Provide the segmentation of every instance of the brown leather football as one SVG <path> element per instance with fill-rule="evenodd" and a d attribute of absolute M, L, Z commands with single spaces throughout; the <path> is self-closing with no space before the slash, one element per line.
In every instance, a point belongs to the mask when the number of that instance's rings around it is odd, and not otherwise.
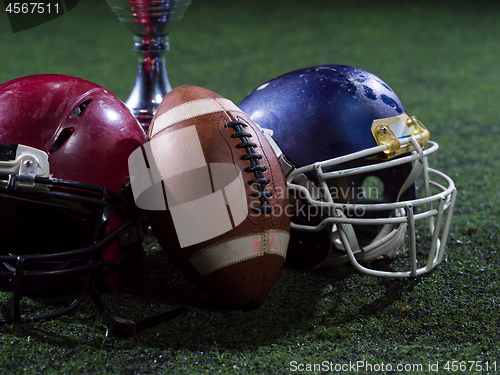
<path fill-rule="evenodd" d="M 286 196 L 286 184 L 276 156 L 267 140 L 255 123 L 232 102 L 209 90 L 200 87 L 184 85 L 172 90 L 162 100 L 149 128 L 151 154 L 162 181 L 163 194 L 167 203 L 163 209 L 148 212 L 151 226 L 160 244 L 180 270 L 209 295 L 230 306 L 240 308 L 252 308 L 262 303 L 277 280 L 286 256 L 289 237 L 290 217 L 285 213 L 288 202 Z"/>

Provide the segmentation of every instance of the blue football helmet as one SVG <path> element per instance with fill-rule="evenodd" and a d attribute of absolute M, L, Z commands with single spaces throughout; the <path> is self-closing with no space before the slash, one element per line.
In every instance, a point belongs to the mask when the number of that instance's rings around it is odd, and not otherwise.
<path fill-rule="evenodd" d="M 288 195 L 292 203 L 288 213 L 292 216 L 292 232 L 287 258 L 291 263 L 307 269 L 350 263 L 360 272 L 383 277 L 410 277 L 428 272 L 442 261 L 450 226 L 456 195 L 454 183 L 447 175 L 428 166 L 427 157 L 438 149 L 438 144 L 429 140 L 431 134 L 416 117 L 408 115 L 399 99 L 389 86 L 373 74 L 355 67 L 336 65 L 326 65 L 307 68 L 284 74 L 261 85 L 247 95 L 239 105 L 261 128 L 273 146 L 287 179 Z M 373 261 L 381 259 L 394 259 L 399 253 L 409 253 L 395 264 L 396 269 L 382 270 L 373 266 Z M 428 238 L 421 235 L 421 230 L 430 232 Z"/>

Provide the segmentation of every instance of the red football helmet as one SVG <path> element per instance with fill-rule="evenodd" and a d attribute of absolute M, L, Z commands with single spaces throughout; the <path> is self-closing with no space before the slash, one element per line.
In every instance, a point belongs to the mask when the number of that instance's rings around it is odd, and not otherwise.
<path fill-rule="evenodd" d="M 6 323 L 13 321 L 34 321 L 53 318 L 72 311 L 84 300 L 90 284 L 94 288 L 94 281 L 113 289 L 117 286 L 123 266 L 129 260 L 142 252 L 142 241 L 144 234 L 144 216 L 137 208 L 128 192 L 129 187 L 128 158 L 132 151 L 144 144 L 146 135 L 129 109 L 110 91 L 89 81 L 70 76 L 46 74 L 23 77 L 0 85 L 0 237 L 0 280 L 9 280 L 13 285 L 13 315 L 0 321 Z M 23 291 L 32 290 L 36 286 L 61 283 L 76 274 L 82 285 L 78 298 L 67 307 L 46 314 L 25 318 L 20 315 L 20 299 Z"/>

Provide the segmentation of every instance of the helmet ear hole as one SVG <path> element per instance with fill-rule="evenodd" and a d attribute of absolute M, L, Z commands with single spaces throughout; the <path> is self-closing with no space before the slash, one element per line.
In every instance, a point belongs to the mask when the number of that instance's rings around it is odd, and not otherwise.
<path fill-rule="evenodd" d="M 90 99 L 82 103 L 71 113 L 70 117 L 76 117 L 81 116 L 83 112 L 92 101 L 92 99 Z"/>
<path fill-rule="evenodd" d="M 70 127 L 72 128 L 66 128 L 62 130 L 56 139 L 49 152 L 52 153 L 54 152 L 62 146 L 68 139 L 72 134 L 74 132 L 74 128 Z"/>
<path fill-rule="evenodd" d="M 362 185 L 362 191 L 365 199 L 374 200 L 380 200 L 384 195 L 384 184 L 382 180 L 377 176 L 373 175 L 369 175 L 363 180 Z"/>

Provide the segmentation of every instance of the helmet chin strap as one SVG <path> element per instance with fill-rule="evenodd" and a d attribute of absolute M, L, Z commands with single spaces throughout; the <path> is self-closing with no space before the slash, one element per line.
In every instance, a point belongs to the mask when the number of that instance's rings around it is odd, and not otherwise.
<path fill-rule="evenodd" d="M 368 263 L 373 260 L 385 258 L 392 259 L 397 255 L 399 250 L 404 246 L 406 230 L 406 224 L 385 224 L 370 244 L 364 247 L 360 247 L 354 230 L 352 224 L 342 224 L 342 228 L 333 227 L 332 236 L 333 246 L 339 250 L 350 251 L 343 245 L 339 230 L 342 230 L 350 245 L 348 248 L 352 249 L 353 254 L 358 261 L 362 263 Z M 332 249 L 322 265 L 322 267 L 329 267 L 346 263 L 350 260 L 347 255 L 338 256 Z M 398 216 L 400 215 L 399 211 L 396 211 Z M 341 216 L 346 217 L 342 212 Z"/>
<path fill-rule="evenodd" d="M 393 259 L 404 245 L 406 232 L 406 223 L 399 224 L 385 224 L 370 244 L 362 248 L 360 246 L 354 229 L 351 224 L 341 224 L 340 228 L 334 224 L 332 228 L 332 243 L 335 248 L 344 251 L 351 251 L 358 261 L 362 263 L 367 263 L 376 259 L 386 258 Z M 415 163 L 410 173 L 400 189 L 396 201 L 398 202 L 401 196 L 408 188 L 412 186 L 424 168 L 424 162 L 419 158 Z M 349 261 L 348 254 L 339 256 L 331 249 L 329 254 L 320 267 L 329 267 L 346 263 Z M 402 208 L 394 211 L 393 215 L 400 217 L 404 214 L 404 209 Z M 345 214 L 340 210 L 336 210 L 336 214 L 340 217 L 345 217 Z M 349 246 L 344 246 L 342 237 L 348 241 Z M 344 234 L 344 236 L 339 235 L 341 230 Z"/>

